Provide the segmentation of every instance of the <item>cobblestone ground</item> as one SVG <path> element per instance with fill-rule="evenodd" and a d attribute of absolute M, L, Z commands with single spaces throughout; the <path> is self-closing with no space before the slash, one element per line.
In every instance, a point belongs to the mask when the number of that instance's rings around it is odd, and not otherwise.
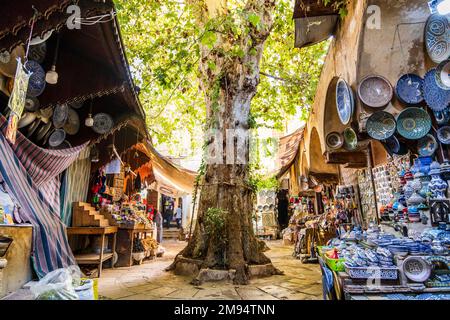
<path fill-rule="evenodd" d="M 141 265 L 127 268 L 104 269 L 98 283 L 100 299 L 137 300 L 174 299 L 211 300 L 273 300 L 277 299 L 284 300 L 311 300 L 322 299 L 321 275 L 319 266 L 315 264 L 303 264 L 298 260 L 292 257 L 293 246 L 285 246 L 279 241 L 272 241 L 267 243 L 271 249 L 267 253 L 276 267 L 285 272 L 285 275 L 275 276 L 251 280 L 250 285 L 240 286 L 227 282 L 211 282 L 196 286 L 189 284 L 192 278 L 188 277 L 177 276 L 170 272 L 165 272 L 164 269 L 169 266 L 175 256 L 186 244 L 185 242 L 177 242 L 173 241 L 162 243 L 167 250 L 164 257 L 145 262 Z"/>

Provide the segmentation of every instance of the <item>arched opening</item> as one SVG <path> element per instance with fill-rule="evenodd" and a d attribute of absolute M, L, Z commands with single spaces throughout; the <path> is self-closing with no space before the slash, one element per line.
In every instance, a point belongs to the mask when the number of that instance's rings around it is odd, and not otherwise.
<path fill-rule="evenodd" d="M 326 162 L 321 146 L 319 134 L 316 128 L 314 127 L 311 132 L 309 144 L 309 172 L 316 173 L 337 173 L 336 167 L 327 163 Z"/>

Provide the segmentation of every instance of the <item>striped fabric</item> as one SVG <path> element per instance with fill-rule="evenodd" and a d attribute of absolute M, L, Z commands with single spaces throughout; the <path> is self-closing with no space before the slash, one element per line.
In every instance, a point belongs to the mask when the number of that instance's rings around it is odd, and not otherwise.
<path fill-rule="evenodd" d="M 30 177 L 4 136 L 3 132 L 0 132 L 0 181 L 6 190 L 19 208 L 19 215 L 24 222 L 30 222 L 33 226 L 33 243 L 32 262 L 37 275 L 41 278 L 55 269 L 67 267 L 76 263 L 73 255 L 68 243 L 64 225 L 61 220 L 58 214 L 54 212 L 52 207 L 38 190 Z"/>

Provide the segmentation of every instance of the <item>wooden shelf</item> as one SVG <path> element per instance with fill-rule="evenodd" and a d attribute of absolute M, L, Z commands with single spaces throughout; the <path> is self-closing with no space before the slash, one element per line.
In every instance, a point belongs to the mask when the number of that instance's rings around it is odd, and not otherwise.
<path fill-rule="evenodd" d="M 100 254 L 95 253 L 91 253 L 89 254 L 79 254 L 75 255 L 76 260 L 78 264 L 97 264 L 101 262 L 103 262 L 113 257 L 113 253 L 104 253 L 102 261 L 100 261 Z"/>

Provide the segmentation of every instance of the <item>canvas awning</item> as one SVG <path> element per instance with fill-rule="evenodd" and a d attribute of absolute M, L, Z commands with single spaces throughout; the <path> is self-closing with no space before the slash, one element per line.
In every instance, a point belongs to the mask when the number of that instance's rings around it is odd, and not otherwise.
<path fill-rule="evenodd" d="M 281 167 L 276 175 L 278 179 L 283 176 L 293 163 L 298 152 L 301 140 L 303 139 L 304 128 L 302 127 L 297 130 L 293 133 L 289 135 L 282 137 L 279 142 L 279 148 L 278 157 Z"/>

